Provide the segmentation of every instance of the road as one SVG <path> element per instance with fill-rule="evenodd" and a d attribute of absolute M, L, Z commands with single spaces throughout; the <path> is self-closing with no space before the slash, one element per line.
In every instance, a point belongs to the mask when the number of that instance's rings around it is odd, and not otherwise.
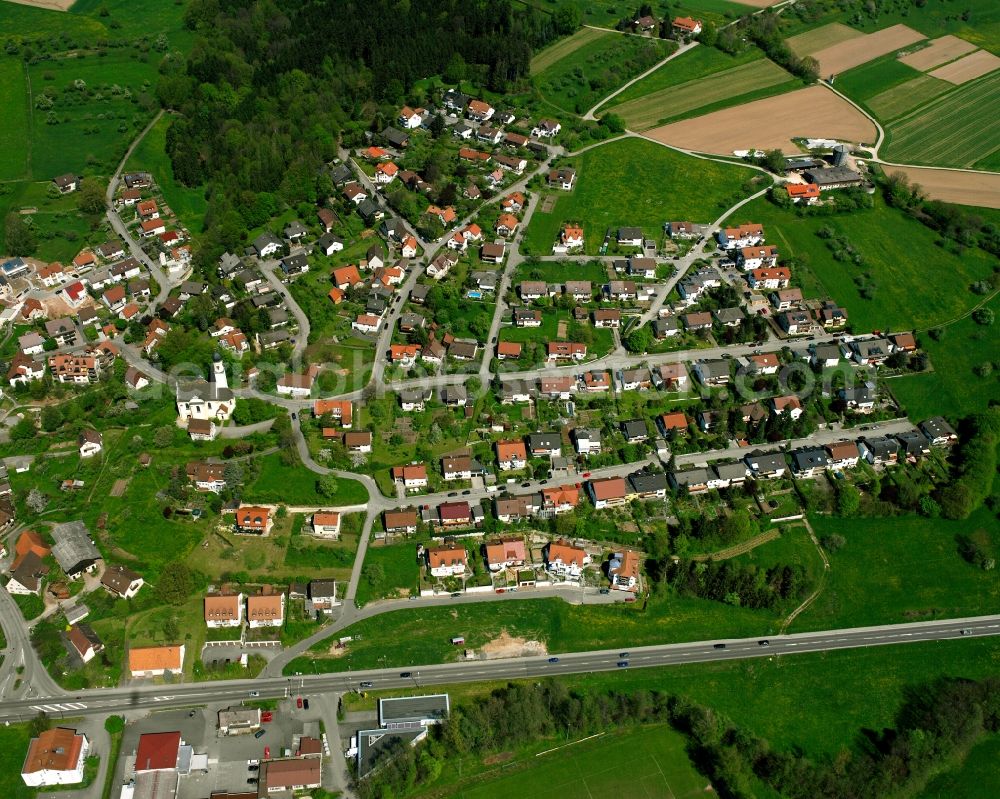
<path fill-rule="evenodd" d="M 30 641 L 30 629 L 24 621 L 19 608 L 5 588 L 0 590 L 0 622 L 7 645 L 4 651 L 3 663 L 0 667 L 0 696 L 8 696 L 12 694 L 57 696 L 63 693 L 38 659 Z M 14 692 L 14 684 L 18 679 L 22 680 L 18 690 Z M 18 668 L 24 669 L 21 673 L 17 673 Z"/>
<path fill-rule="evenodd" d="M 987 616 L 770 636 L 766 647 L 759 644 L 759 637 L 629 647 L 625 656 L 620 648 L 552 655 L 492 660 L 476 660 L 436 665 L 410 665 L 331 674 L 160 686 L 140 686 L 85 691 L 68 702 L 65 697 L 12 700 L 0 703 L 0 721 L 23 721 L 43 710 L 55 718 L 109 714 L 141 709 L 162 709 L 245 699 L 252 690 L 265 699 L 304 693 L 356 690 L 362 681 L 371 682 L 374 689 L 391 689 L 494 680 L 560 676 L 618 670 L 617 662 L 627 660 L 630 668 L 645 668 L 695 663 L 729 661 L 929 641 L 940 641 L 1000 635 L 1000 615 Z M 961 630 L 969 630 L 969 636 L 962 636 Z M 550 657 L 558 657 L 558 662 L 550 662 Z"/>
<path fill-rule="evenodd" d="M 275 271 L 280 262 L 276 260 L 260 261 L 261 271 L 271 287 L 284 300 L 287 307 L 295 318 L 298 328 L 292 349 L 292 364 L 299 364 L 308 342 L 311 331 L 311 327 L 308 317 L 294 299 L 288 289 L 278 277 Z"/>

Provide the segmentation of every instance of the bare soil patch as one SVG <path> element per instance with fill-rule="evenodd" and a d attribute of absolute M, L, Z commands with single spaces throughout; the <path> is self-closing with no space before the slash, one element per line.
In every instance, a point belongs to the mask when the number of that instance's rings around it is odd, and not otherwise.
<path fill-rule="evenodd" d="M 837 95 L 822 86 L 813 86 L 775 97 L 767 98 L 650 130 L 644 135 L 653 140 L 689 150 L 729 156 L 735 150 L 754 148 L 763 150 L 778 149 L 790 154 L 799 152 L 799 148 L 792 142 L 792 137 L 835 138 L 856 143 L 876 141 L 877 132 L 872 122 L 862 113 Z"/>
<path fill-rule="evenodd" d="M 508 762 L 514 758 L 514 752 L 506 751 L 485 757 L 483 761 L 484 765 L 495 765 Z"/>
<path fill-rule="evenodd" d="M 31 6 L 45 9 L 64 12 L 69 10 L 76 0 L 8 0 L 8 2 L 14 2 L 23 5 Z"/>
<path fill-rule="evenodd" d="M 530 641 L 523 638 L 510 636 L 504 628 L 496 638 L 484 645 L 481 649 L 486 659 L 497 659 L 527 656 L 548 655 L 546 645 L 538 641 Z"/>
<path fill-rule="evenodd" d="M 812 54 L 818 51 L 840 43 L 864 36 L 864 33 L 841 23 L 830 23 L 788 38 L 786 42 L 793 52 L 800 56 Z"/>
<path fill-rule="evenodd" d="M 955 170 L 915 167 L 899 167 L 886 165 L 882 168 L 889 174 L 900 172 L 904 173 L 912 183 L 918 183 L 932 199 L 959 204 L 1000 209 L 1000 174 L 991 173 L 964 172 Z"/>
<path fill-rule="evenodd" d="M 832 74 L 837 74 L 926 38 L 924 35 L 904 25 L 899 24 L 822 49 L 812 54 L 820 64 L 820 74 L 825 77 Z"/>
<path fill-rule="evenodd" d="M 124 495 L 129 479 L 123 478 L 121 479 L 117 479 L 109 493 L 111 497 L 120 497 Z"/>
<path fill-rule="evenodd" d="M 946 35 L 930 41 L 930 45 L 911 54 L 898 59 L 903 63 L 915 69 L 924 71 L 949 62 L 975 50 L 976 46 L 970 42 L 952 35 Z"/>
<path fill-rule="evenodd" d="M 978 51 L 937 69 L 928 74 L 932 77 L 941 79 L 953 84 L 959 85 L 980 77 L 1000 68 L 1000 58 L 984 50 Z"/>

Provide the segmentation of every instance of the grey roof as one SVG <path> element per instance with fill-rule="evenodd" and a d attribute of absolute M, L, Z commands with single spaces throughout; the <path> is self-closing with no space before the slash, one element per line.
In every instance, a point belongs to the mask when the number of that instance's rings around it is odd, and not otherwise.
<path fill-rule="evenodd" d="M 627 239 L 642 239 L 642 229 L 638 227 L 622 227 L 618 229 L 617 236 L 618 240 Z"/>
<path fill-rule="evenodd" d="M 839 346 L 835 344 L 817 344 L 814 349 L 814 355 L 817 360 L 824 361 L 836 358 L 839 360 L 841 353 Z"/>
<path fill-rule="evenodd" d="M 358 211 L 361 216 L 366 219 L 371 219 L 382 210 L 381 209 L 378 204 L 368 197 L 358 205 Z"/>
<path fill-rule="evenodd" d="M 600 443 L 602 439 L 602 431 L 598 428 L 577 428 L 572 432 L 577 441 L 586 441 Z"/>
<path fill-rule="evenodd" d="M 184 281 L 179 288 L 180 293 L 184 294 L 188 294 L 192 296 L 201 295 L 206 290 L 206 284 L 199 281 Z"/>
<path fill-rule="evenodd" d="M 464 386 L 447 386 L 442 392 L 442 400 L 447 403 L 452 402 L 463 402 L 467 400 L 467 392 Z"/>
<path fill-rule="evenodd" d="M 269 308 L 267 312 L 270 323 L 274 325 L 284 324 L 288 322 L 290 317 L 287 311 L 282 307 L 276 307 L 272 308 Z"/>
<path fill-rule="evenodd" d="M 773 453 L 753 453 L 745 457 L 745 461 L 750 468 L 756 472 L 767 472 L 783 470 L 787 468 L 787 463 L 783 454 L 779 452 Z"/>
<path fill-rule="evenodd" d="M 242 262 L 238 256 L 228 252 L 225 252 L 220 258 L 220 264 L 219 268 L 223 275 L 228 276 L 241 268 Z"/>
<path fill-rule="evenodd" d="M 954 438 L 957 434 L 953 427 L 941 416 L 937 416 L 926 420 L 919 425 L 921 431 L 931 439 L 942 437 Z"/>
<path fill-rule="evenodd" d="M 829 458 L 825 450 L 818 448 L 808 448 L 798 450 L 792 453 L 793 468 L 798 471 L 819 467 L 824 468 L 829 465 Z"/>
<path fill-rule="evenodd" d="M 255 308 L 279 305 L 281 300 L 277 292 L 269 291 L 268 292 L 254 296 L 251 301 Z"/>
<path fill-rule="evenodd" d="M 73 573 L 79 569 L 84 568 L 97 560 L 101 559 L 101 554 L 91 540 L 89 532 L 83 521 L 78 520 L 57 525 L 50 531 L 54 542 L 52 552 L 60 567 L 68 574 Z"/>
<path fill-rule="evenodd" d="M 708 360 L 700 361 L 696 364 L 699 369 L 699 373 L 703 375 L 708 379 L 723 377 L 728 377 L 730 372 L 729 360 L 723 359 L 717 359 L 715 360 Z"/>
<path fill-rule="evenodd" d="M 822 188 L 823 186 L 847 182 L 861 182 L 863 179 L 859 173 L 846 167 L 831 166 L 817 169 L 811 168 L 804 172 L 804 175 L 808 181 L 815 183 Z"/>
<path fill-rule="evenodd" d="M 391 144 L 397 146 L 406 146 L 409 140 L 409 136 L 402 131 L 394 127 L 390 126 L 383 130 L 381 135 Z"/>
<path fill-rule="evenodd" d="M 273 330 L 258 334 L 258 337 L 261 344 L 264 345 L 282 342 L 290 340 L 291 336 L 287 330 Z"/>
<path fill-rule="evenodd" d="M 308 269 L 308 261 L 305 255 L 301 253 L 285 257 L 281 261 L 281 268 L 286 274 L 295 273 Z"/>
<path fill-rule="evenodd" d="M 890 354 L 891 347 L 890 343 L 885 339 L 881 338 L 853 342 L 851 346 L 861 357 L 866 358 L 881 357 L 886 357 Z"/>
<path fill-rule="evenodd" d="M 666 474 L 658 472 L 637 472 L 628 476 L 628 481 L 634 492 L 641 494 L 648 494 L 662 492 L 666 491 L 668 484 Z"/>
<path fill-rule="evenodd" d="M 71 319 L 65 318 L 58 318 L 60 319 L 49 320 L 45 322 L 45 327 L 49 336 L 53 337 L 63 333 L 71 332 L 75 333 L 76 329 Z"/>
<path fill-rule="evenodd" d="M 307 228 L 298 220 L 291 220 L 285 227 L 283 231 L 286 238 L 300 237 L 306 235 L 308 232 Z"/>
<path fill-rule="evenodd" d="M 552 450 L 561 449 L 562 442 L 560 434 L 550 433 L 538 433 L 529 435 L 529 449 L 533 451 L 537 449 Z"/>
<path fill-rule="evenodd" d="M 232 279 L 239 286 L 245 289 L 250 283 L 259 282 L 263 280 L 263 275 L 258 271 L 254 269 L 243 269 L 234 275 Z"/>
<path fill-rule="evenodd" d="M 746 317 L 742 309 L 738 307 L 732 307 L 730 308 L 722 308 L 715 311 L 714 314 L 717 320 L 723 324 L 740 321 Z"/>
<path fill-rule="evenodd" d="M 282 241 L 273 234 L 266 231 L 253 240 L 253 248 L 259 253 L 270 244 L 282 245 Z"/>
<path fill-rule="evenodd" d="M 331 168 L 330 175 L 332 182 L 337 185 L 348 182 L 353 178 L 353 174 L 350 168 L 345 164 L 341 164 Z"/>
<path fill-rule="evenodd" d="M 714 464 L 713 469 L 720 480 L 735 480 L 747 477 L 747 466 L 741 462 L 736 463 L 720 463 Z"/>
<path fill-rule="evenodd" d="M 359 730 L 357 734 L 358 751 L 357 758 L 357 772 L 359 777 L 366 776 L 382 763 L 398 742 L 415 745 L 416 741 L 426 735 L 426 729 L 417 723 L 392 729 Z"/>
<path fill-rule="evenodd" d="M 648 438 L 649 434 L 649 429 L 646 420 L 630 420 L 622 423 L 622 428 L 625 435 L 629 439 L 641 437 Z"/>
<path fill-rule="evenodd" d="M 314 599 L 319 598 L 335 598 L 336 594 L 336 581 L 332 580 L 315 580 L 310 582 L 308 589 L 310 598 Z"/>
<path fill-rule="evenodd" d="M 398 392 L 399 397 L 401 402 L 412 403 L 424 402 L 428 397 L 426 391 L 419 389 L 405 389 Z"/>
<path fill-rule="evenodd" d="M 673 472 L 671 476 L 675 484 L 681 487 L 687 487 L 691 485 L 697 485 L 706 484 L 711 478 L 710 472 L 705 468 L 697 467 Z"/>
<path fill-rule="evenodd" d="M 395 723 L 418 722 L 416 723 L 439 722 L 446 718 L 450 709 L 449 694 L 436 694 L 432 695 L 401 697 L 380 698 L 378 708 L 379 724 L 384 727 Z"/>
<path fill-rule="evenodd" d="M 417 283 L 413 288 L 410 293 L 411 300 L 422 300 L 426 298 L 427 294 L 432 287 L 427 284 L 421 284 Z"/>
<path fill-rule="evenodd" d="M 680 325 L 678 318 L 674 316 L 669 316 L 653 320 L 652 324 L 654 335 L 658 333 L 664 333 L 679 331 Z"/>
<path fill-rule="evenodd" d="M 877 458 L 885 458 L 898 452 L 899 444 L 896 440 L 888 436 L 876 436 L 878 437 L 864 438 L 860 442 Z"/>
<path fill-rule="evenodd" d="M 343 245 L 343 239 L 331 233 L 324 233 L 317 241 L 316 245 L 324 251 L 328 250 L 333 244 L 339 243 Z"/>
<path fill-rule="evenodd" d="M 925 434 L 916 428 L 912 430 L 900 433 L 895 436 L 907 453 L 917 453 L 922 452 L 928 448 L 929 442 Z"/>

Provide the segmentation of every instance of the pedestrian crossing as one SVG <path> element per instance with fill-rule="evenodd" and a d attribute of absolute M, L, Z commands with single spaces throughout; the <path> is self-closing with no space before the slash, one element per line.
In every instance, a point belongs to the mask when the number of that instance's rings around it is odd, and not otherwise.
<path fill-rule="evenodd" d="M 40 712 L 50 713 L 59 712 L 77 711 L 86 709 L 88 705 L 81 703 L 63 703 L 65 704 L 41 705 L 31 706 L 30 709 Z"/>

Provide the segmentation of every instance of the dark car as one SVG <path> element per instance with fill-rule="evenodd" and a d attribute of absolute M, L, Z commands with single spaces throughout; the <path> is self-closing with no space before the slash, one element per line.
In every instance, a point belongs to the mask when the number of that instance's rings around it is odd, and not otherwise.
<path fill-rule="evenodd" d="M 266 730 L 265 729 L 261 729 L 254 733 L 254 737 L 258 739 L 262 737 L 266 734 Z"/>
<path fill-rule="evenodd" d="M 758 641 L 758 645 L 762 647 L 768 647 L 770 644 L 769 640 L 765 639 Z"/>
<path fill-rule="evenodd" d="M 250 777 L 252 778 L 247 778 L 247 781 L 246 781 L 248 785 L 254 785 L 258 784 L 258 779 L 256 778 Z"/>
<path fill-rule="evenodd" d="M 629 652 L 620 652 L 619 657 L 623 659 L 627 659 L 631 656 Z"/>
<path fill-rule="evenodd" d="M 458 492 L 450 492 L 448 495 L 448 497 L 453 497 L 458 496 Z"/>
<path fill-rule="evenodd" d="M 716 643 L 713 648 L 719 650 L 726 649 L 726 644 L 724 643 Z"/>
<path fill-rule="evenodd" d="M 303 700 L 303 706 L 305 710 L 308 710 L 310 705 L 308 698 L 307 698 Z"/>
<path fill-rule="evenodd" d="M 373 682 L 369 681 L 363 681 L 361 682 L 360 683 L 360 687 L 368 689 L 373 688 Z"/>
<path fill-rule="evenodd" d="M 399 678 L 408 678 L 412 676 L 412 673 L 408 671 L 404 672 L 401 672 L 399 676 L 401 677 Z"/>
<path fill-rule="evenodd" d="M 619 660 L 616 665 L 620 668 L 628 667 L 629 665 L 629 661 L 627 660 Z"/>
<path fill-rule="evenodd" d="M 559 658 L 557 657 L 550 657 L 548 660 L 549 663 L 557 663 L 559 662 Z"/>
<path fill-rule="evenodd" d="M 458 598 L 462 596 L 461 592 L 454 592 L 450 594 L 452 598 Z"/>
<path fill-rule="evenodd" d="M 603 595 L 607 595 L 611 593 L 609 588 L 600 588 L 599 593 Z"/>
<path fill-rule="evenodd" d="M 293 412 L 291 415 L 292 420 L 297 420 L 297 414 Z"/>
<path fill-rule="evenodd" d="M 462 495 L 469 495 L 471 494 L 471 490 L 469 489 L 462 491 Z"/>
<path fill-rule="evenodd" d="M 528 488 L 532 485 L 531 484 L 530 482 L 524 482 L 526 483 L 522 483 L 521 486 L 523 488 Z"/>
<path fill-rule="evenodd" d="M 248 771 L 253 772 L 258 772 L 260 767 L 258 764 L 253 764 L 248 766 Z"/>

